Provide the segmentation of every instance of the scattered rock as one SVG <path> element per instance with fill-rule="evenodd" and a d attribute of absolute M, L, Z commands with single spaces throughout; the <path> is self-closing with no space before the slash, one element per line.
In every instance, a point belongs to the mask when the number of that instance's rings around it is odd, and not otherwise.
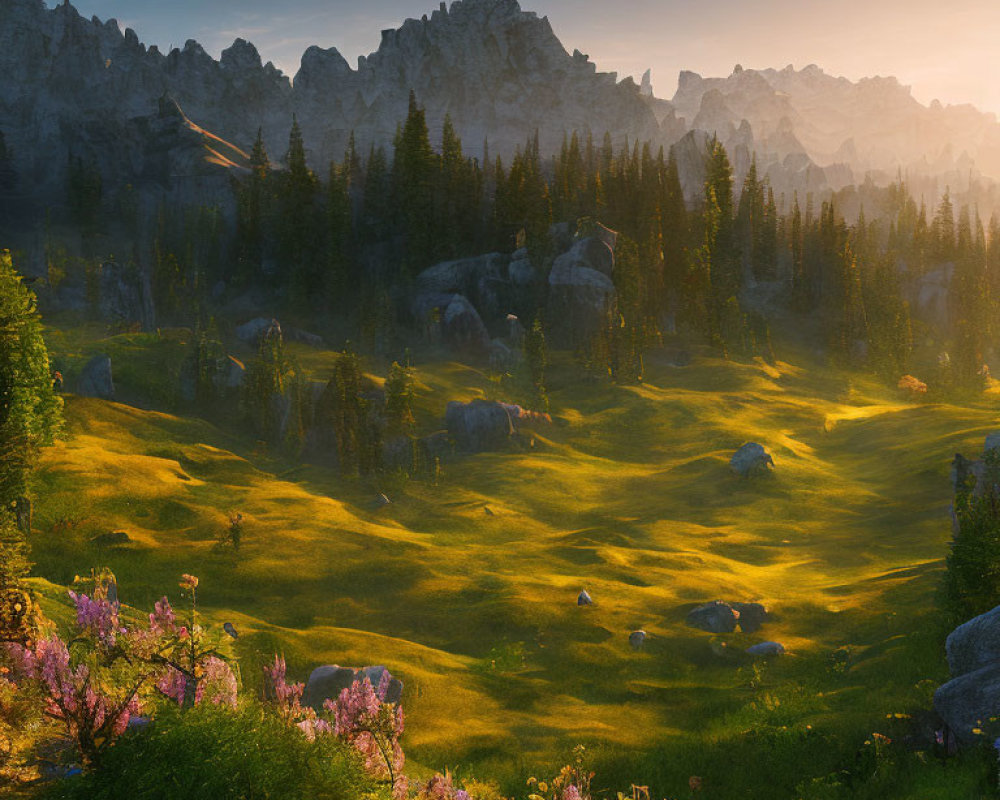
<path fill-rule="evenodd" d="M 448 404 L 446 414 L 446 423 L 449 434 L 455 442 L 458 449 L 467 452 L 474 453 L 498 450 L 508 445 L 515 431 L 509 412 L 500 403 L 478 399 L 467 403 L 453 401 Z"/>
<path fill-rule="evenodd" d="M 593 601 L 591 597 L 587 591 L 583 589 L 578 596 L 577 602 L 578 606 L 593 605 Z"/>
<path fill-rule="evenodd" d="M 646 632 L 642 630 L 633 631 L 629 636 L 629 643 L 632 648 L 636 650 L 642 649 L 647 638 Z"/>
<path fill-rule="evenodd" d="M 747 633 L 756 633 L 769 616 L 768 611 L 761 603 L 731 603 L 733 609 L 738 615 L 738 623 L 742 632 Z"/>
<path fill-rule="evenodd" d="M 96 355 L 85 366 L 80 374 L 77 393 L 82 396 L 89 397 L 95 397 L 106 400 L 113 400 L 115 396 L 115 389 L 112 376 L 112 368 L 110 356 L 105 355 Z"/>
<path fill-rule="evenodd" d="M 740 616 L 739 612 L 723 601 L 717 600 L 698 607 L 689 612 L 685 621 L 688 626 L 713 633 L 730 633 L 734 631 Z"/>
<path fill-rule="evenodd" d="M 771 455 L 767 453 L 763 446 L 757 443 L 751 442 L 741 446 L 731 458 L 730 465 L 734 472 L 744 478 L 750 477 L 761 472 L 765 472 L 774 465 Z"/>
<path fill-rule="evenodd" d="M 323 703 L 327 699 L 336 699 L 342 690 L 367 677 L 374 687 L 378 687 L 383 675 L 388 670 L 383 666 L 368 667 L 356 670 L 335 665 L 326 665 L 315 668 L 310 675 L 304 690 L 302 704 L 321 712 Z M 400 701 L 403 688 L 402 682 L 390 676 L 385 702 L 396 703 Z"/>
<path fill-rule="evenodd" d="M 131 543 L 131 538 L 127 532 L 123 531 L 115 531 L 113 532 L 108 532 L 95 535 L 89 541 L 96 546 L 115 546 Z"/>
<path fill-rule="evenodd" d="M 754 657 L 759 657 L 763 658 L 780 656 L 786 652 L 784 646 L 778 642 L 766 641 L 752 646 L 746 649 L 746 653 Z"/>
<path fill-rule="evenodd" d="M 984 454 L 988 453 L 999 448 L 1000 448 L 1000 432 L 995 432 L 990 434 L 986 437 L 984 450 Z"/>
<path fill-rule="evenodd" d="M 231 638 L 235 639 L 239 639 L 239 634 L 231 622 L 225 622 L 223 625 L 223 629 Z"/>
<path fill-rule="evenodd" d="M 391 504 L 391 502 L 387 496 L 383 493 L 379 493 L 372 503 L 374 508 L 381 508 Z"/>

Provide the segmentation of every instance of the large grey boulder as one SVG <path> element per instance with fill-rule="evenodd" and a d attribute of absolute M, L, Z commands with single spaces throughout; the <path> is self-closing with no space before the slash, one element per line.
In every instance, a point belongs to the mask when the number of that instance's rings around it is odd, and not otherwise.
<path fill-rule="evenodd" d="M 504 448 L 510 441 L 515 432 L 514 425 L 509 412 L 501 403 L 477 399 L 467 403 L 453 401 L 448 404 L 446 412 L 446 424 L 448 432 L 459 450 L 472 453 L 498 450 Z"/>
<path fill-rule="evenodd" d="M 614 266 L 614 252 L 602 241 L 594 236 L 576 241 L 570 249 L 556 258 L 549 274 L 548 319 L 552 321 L 551 332 L 555 342 L 562 346 L 572 346 L 589 340 L 603 323 L 607 309 L 616 292 L 612 277 Z"/>
<path fill-rule="evenodd" d="M 738 623 L 742 632 L 747 633 L 754 633 L 759 630 L 763 623 L 767 620 L 769 613 L 765 606 L 759 603 L 752 602 L 746 603 L 737 602 L 730 605 L 738 615 Z"/>
<path fill-rule="evenodd" d="M 510 257 L 497 253 L 489 253 L 469 258 L 439 263 L 430 267 L 419 274 L 415 281 L 417 293 L 463 295 L 482 314 L 492 318 L 500 314 L 501 288 L 508 278 L 507 270 Z"/>
<path fill-rule="evenodd" d="M 974 618 L 955 628 L 946 639 L 946 652 L 951 675 L 957 676 L 972 672 L 990 664 L 1000 662 L 1000 605 L 992 610 Z"/>
<path fill-rule="evenodd" d="M 763 446 L 757 443 L 751 442 L 741 446 L 732 457 L 730 461 L 731 469 L 740 476 L 745 478 L 766 471 L 774 465 L 771 455 L 767 453 Z"/>
<path fill-rule="evenodd" d="M 972 731 L 991 718 L 1000 716 L 1000 664 L 994 663 L 954 678 L 936 690 L 933 701 L 935 710 L 947 724 L 961 744 L 974 744 L 978 737 Z"/>
<path fill-rule="evenodd" d="M 378 688 L 383 675 L 388 670 L 383 666 L 374 666 L 357 669 L 342 667 L 335 665 L 324 665 L 314 669 L 310 675 L 303 693 L 302 704 L 318 711 L 322 710 L 325 699 L 336 699 L 343 689 L 349 688 L 354 682 L 368 678 L 374 688 Z M 396 703 L 400 701 L 403 688 L 402 682 L 390 675 L 390 679 L 384 702 Z"/>
<path fill-rule="evenodd" d="M 81 373 L 78 382 L 77 393 L 82 396 L 95 397 L 106 400 L 113 400 L 115 396 L 115 389 L 112 376 L 112 366 L 110 357 L 106 355 L 96 355 L 86 364 Z"/>
<path fill-rule="evenodd" d="M 219 368 L 213 377 L 213 381 L 217 390 L 222 392 L 239 390 L 243 385 L 246 374 L 246 368 L 241 361 L 228 354 L 222 361 Z"/>
<path fill-rule="evenodd" d="M 778 657 L 784 654 L 785 650 L 784 646 L 777 642 L 769 641 L 757 644 L 747 648 L 746 653 L 756 658 Z"/>
<path fill-rule="evenodd" d="M 255 346 L 262 335 L 273 328 L 280 332 L 281 328 L 277 320 L 270 318 L 262 317 L 258 317 L 236 327 L 235 334 L 238 339 L 243 342 Z"/>
<path fill-rule="evenodd" d="M 717 600 L 698 607 L 689 612 L 685 621 L 688 626 L 696 628 L 713 633 L 733 633 L 740 617 L 739 612 L 723 601 Z"/>

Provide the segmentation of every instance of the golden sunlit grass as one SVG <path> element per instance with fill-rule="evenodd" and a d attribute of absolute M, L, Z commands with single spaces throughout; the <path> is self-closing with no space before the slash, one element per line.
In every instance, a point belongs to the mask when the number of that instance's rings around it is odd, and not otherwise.
<path fill-rule="evenodd" d="M 409 758 L 429 767 L 476 765 L 514 773 L 523 762 L 551 761 L 576 741 L 640 751 L 659 739 L 717 740 L 780 712 L 757 705 L 740 662 L 713 655 L 709 635 L 683 625 L 692 605 L 715 599 L 765 602 L 776 615 L 759 634 L 729 636 L 735 651 L 766 638 L 783 642 L 791 654 L 768 670 L 775 691 L 789 691 L 788 724 L 865 727 L 886 714 L 929 699 L 928 685 L 946 674 L 933 607 L 950 533 L 948 468 L 953 452 L 976 453 L 996 423 L 991 398 L 976 406 L 917 405 L 901 401 L 894 390 L 807 363 L 731 363 L 706 356 L 687 369 L 651 362 L 643 386 L 619 387 L 582 380 L 569 361 L 557 356 L 550 380 L 555 422 L 533 430 L 534 447 L 447 461 L 440 484 L 412 481 L 390 506 L 373 511 L 374 488 L 315 465 L 295 468 L 254 455 L 254 442 L 193 419 L 76 397 L 67 399 L 68 438 L 46 451 L 39 477 L 35 556 L 41 576 L 61 585 L 92 566 L 109 565 L 118 575 L 124 601 L 142 608 L 175 588 L 180 572 L 200 575 L 204 607 L 217 621 L 230 620 L 242 631 L 243 680 L 255 686 L 259 662 L 280 650 L 300 679 L 317 663 L 386 664 L 405 681 Z M 418 364 L 418 423 L 424 432 L 441 427 L 446 401 L 486 395 L 493 389 L 484 373 L 457 363 Z M 89 342 L 86 333 L 67 331 L 56 339 L 70 352 L 113 348 L 126 374 L 140 375 L 143 342 Z M 774 473 L 748 482 L 729 473 L 728 459 L 739 444 L 760 441 L 775 457 Z M 244 513 L 246 533 L 239 555 L 214 547 L 231 509 Z M 327 377 L 334 354 L 301 348 L 294 351 L 317 378 Z M 88 542 L 97 532 L 127 530 L 133 543 L 104 551 Z M 853 662 L 847 677 L 828 672 L 830 653 L 850 646 Z M 651 634 L 644 652 L 630 650 L 627 633 L 641 627 Z M 575 595 L 586 587 L 595 606 L 578 609 Z"/>

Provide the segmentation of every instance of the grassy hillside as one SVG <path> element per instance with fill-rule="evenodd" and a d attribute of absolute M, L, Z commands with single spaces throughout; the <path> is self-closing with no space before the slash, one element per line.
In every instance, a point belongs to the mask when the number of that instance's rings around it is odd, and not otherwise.
<path fill-rule="evenodd" d="M 650 783 L 656 796 L 684 795 L 691 774 L 706 775 L 705 797 L 781 797 L 801 780 L 836 770 L 845 753 L 875 731 L 890 732 L 887 716 L 929 705 L 931 692 L 946 674 L 941 643 L 946 628 L 934 605 L 950 534 L 948 468 L 955 451 L 973 454 L 997 425 L 993 395 L 971 406 L 921 405 L 797 354 L 775 364 L 724 362 L 703 352 L 691 367 L 676 368 L 651 360 L 643 386 L 619 387 L 581 380 L 571 362 L 557 360 L 549 383 L 555 421 L 535 428 L 523 449 L 449 460 L 437 483 L 411 481 L 383 508 L 374 508 L 375 486 L 322 468 L 285 463 L 261 453 L 254 442 L 200 420 L 89 399 L 67 397 L 67 437 L 46 452 L 38 478 L 34 556 L 40 578 L 61 585 L 92 566 L 110 565 L 126 602 L 144 608 L 165 592 L 176 600 L 179 573 L 199 574 L 205 610 L 239 628 L 244 683 L 258 683 L 260 661 L 282 651 L 300 680 L 318 663 L 385 664 L 405 681 L 407 756 L 418 765 L 501 778 L 512 792 L 532 770 L 551 768 L 579 741 L 587 745 L 609 783 Z M 52 331 L 54 359 L 70 377 L 91 352 L 111 352 L 123 387 L 148 381 L 166 399 L 180 344 L 150 335 L 100 340 L 92 328 Z M 446 401 L 489 394 L 493 386 L 484 372 L 453 362 L 417 363 L 418 423 L 424 431 L 441 427 Z M 775 615 L 759 634 L 715 637 L 683 625 L 688 609 L 712 599 L 765 602 Z M 760 441 L 775 457 L 774 473 L 749 482 L 731 475 L 727 460 L 739 444 Z M 765 667 L 728 654 L 767 638 L 783 642 L 790 655 Z M 238 555 L 214 546 L 233 509 L 246 518 L 245 542 Z M 334 353 L 299 349 L 298 356 L 319 380 L 327 377 Z M 132 543 L 104 549 L 89 542 L 97 533 L 127 531 Z M 643 652 L 631 651 L 627 634 L 640 626 L 650 634 Z M 578 609 L 576 595 L 586 587 L 595 606 Z M 933 787 L 937 774 L 926 773 L 920 787 Z M 941 776 L 954 791 L 962 782 Z"/>

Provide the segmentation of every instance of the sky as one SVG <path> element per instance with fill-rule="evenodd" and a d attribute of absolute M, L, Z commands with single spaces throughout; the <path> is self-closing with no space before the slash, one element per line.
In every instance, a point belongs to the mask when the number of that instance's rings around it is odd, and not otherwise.
<path fill-rule="evenodd" d="M 995 77 L 997 40 L 1000 36 L 1000 2 L 986 0 L 751 0 L 521 0 L 521 8 L 547 16 L 566 49 L 587 52 L 600 70 L 638 77 L 650 67 L 655 95 L 669 99 L 675 92 L 678 72 L 684 68 L 707 76 L 728 76 L 737 62 L 746 68 L 820 65 L 827 73 L 855 79 L 876 75 L 895 75 L 923 104 L 937 98 L 944 104 L 972 103 L 985 111 L 1000 113 L 1000 82 Z M 303 52 L 309 45 L 336 46 L 354 67 L 358 56 L 377 50 L 381 29 L 398 27 L 406 17 L 418 17 L 439 7 L 435 0 L 73 0 L 82 15 L 116 19 L 124 26 L 134 28 L 145 44 L 157 44 L 164 51 L 194 37 L 215 57 L 238 36 L 253 42 L 264 57 L 293 77 Z"/>

